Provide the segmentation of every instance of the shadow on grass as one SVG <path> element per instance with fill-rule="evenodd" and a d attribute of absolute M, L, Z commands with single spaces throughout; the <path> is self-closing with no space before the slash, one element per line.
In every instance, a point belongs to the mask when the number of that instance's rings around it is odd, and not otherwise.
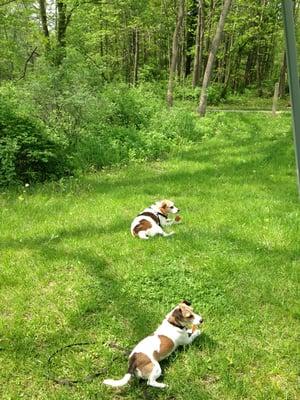
<path fill-rule="evenodd" d="M 103 181 L 92 176 L 85 176 L 83 184 L 90 188 L 91 192 L 98 193 L 109 193 L 113 197 L 129 199 L 137 194 L 144 193 L 155 196 L 162 191 L 168 195 L 173 195 L 169 188 L 170 184 L 176 184 L 176 194 L 184 193 L 197 185 L 207 192 L 215 190 L 215 186 L 220 179 L 230 182 L 237 187 L 246 183 L 251 184 L 269 191 L 269 195 L 282 200 L 284 198 L 297 202 L 296 174 L 295 178 L 295 185 L 288 184 L 283 178 L 294 175 L 294 158 L 292 137 L 285 136 L 267 137 L 260 133 L 261 127 L 258 125 L 253 127 L 253 134 L 242 138 L 231 135 L 225 142 L 216 143 L 208 141 L 203 143 L 194 150 L 189 150 L 178 155 L 176 159 L 195 163 L 194 167 L 173 172 L 163 171 L 154 176 L 150 168 L 139 176 L 136 172 L 129 169 L 127 178 Z M 283 167 L 285 171 L 283 176 Z"/>
<path fill-rule="evenodd" d="M 0 244 L 5 248 L 34 251 L 41 257 L 46 259 L 49 264 L 63 262 L 63 268 L 72 269 L 74 263 L 82 265 L 88 275 L 92 277 L 91 282 L 84 287 L 88 292 L 87 298 L 82 300 L 79 307 L 68 318 L 68 328 L 75 332 L 83 328 L 87 329 L 94 325 L 91 315 L 101 315 L 109 310 L 112 316 L 119 316 L 128 326 L 128 332 L 135 332 L 136 337 L 143 337 L 147 331 L 147 327 L 152 326 L 155 316 L 150 306 L 146 309 L 139 304 L 138 299 L 126 291 L 125 295 L 122 290 L 123 285 L 122 281 L 114 272 L 110 260 L 88 249 L 68 249 L 58 246 L 65 238 L 85 238 L 87 234 L 100 235 L 115 232 L 124 229 L 124 221 L 105 228 L 87 227 L 67 231 L 63 230 L 50 244 L 47 236 L 25 239 L 20 242 L 7 239 Z M 28 355 L 40 353 L 40 346 L 45 347 L 33 336 L 23 333 L 23 324 L 9 336 L 9 345 L 5 348 Z M 60 328 L 54 333 L 44 337 L 50 348 L 55 343 L 59 347 L 63 340 L 71 341 L 69 334 L 65 334 L 65 328 Z M 101 319 L 97 318 L 97 327 L 100 331 L 109 327 L 101 323 Z M 3 282 L 2 286 L 14 286 L 12 282 L 8 283 Z M 51 270 L 45 272 L 52 274 Z M 113 324 L 113 318 L 110 323 Z"/>
<path fill-rule="evenodd" d="M 43 254 L 43 247 L 56 245 L 66 240 L 74 238 L 79 239 L 84 239 L 88 237 L 91 237 L 117 233 L 126 230 L 129 232 L 129 220 L 121 219 L 114 223 L 106 226 L 96 225 L 87 224 L 83 226 L 76 226 L 72 228 L 54 230 L 51 234 L 43 235 L 36 235 L 33 237 L 23 238 L 19 240 L 15 240 L 14 238 L 6 237 L 1 238 L 0 249 L 20 249 L 27 248 L 39 251 Z"/>

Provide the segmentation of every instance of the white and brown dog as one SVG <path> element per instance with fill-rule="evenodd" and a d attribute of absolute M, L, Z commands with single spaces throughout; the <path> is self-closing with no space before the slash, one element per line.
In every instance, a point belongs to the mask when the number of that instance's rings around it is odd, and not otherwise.
<path fill-rule="evenodd" d="M 161 375 L 161 369 L 159 362 L 172 353 L 178 346 L 183 345 L 191 344 L 195 338 L 199 336 L 201 332 L 198 328 L 203 321 L 202 317 L 194 313 L 190 303 L 184 300 L 170 312 L 165 318 L 162 323 L 152 335 L 148 336 L 138 343 L 129 356 L 129 364 L 128 371 L 121 380 L 106 379 L 103 383 L 110 386 L 117 387 L 127 384 L 131 377 L 135 375 L 140 378 L 147 379 L 147 384 L 154 387 L 163 388 L 168 385 L 157 382 L 157 378 Z"/>
<path fill-rule="evenodd" d="M 169 226 L 175 223 L 180 223 L 181 218 L 178 216 L 174 219 L 169 219 L 168 216 L 169 213 L 175 214 L 181 211 L 176 207 L 172 201 L 168 200 L 163 200 L 157 202 L 149 207 L 145 209 L 136 217 L 134 219 L 131 225 L 131 232 L 133 236 L 137 236 L 142 239 L 148 239 L 153 236 L 157 235 L 161 235 L 165 237 L 170 236 L 174 234 L 174 232 L 166 233 L 163 229 L 164 226 Z"/>

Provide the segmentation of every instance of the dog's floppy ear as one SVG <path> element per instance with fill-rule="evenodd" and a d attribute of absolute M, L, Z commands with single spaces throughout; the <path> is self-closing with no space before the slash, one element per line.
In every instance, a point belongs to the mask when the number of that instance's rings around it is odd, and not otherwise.
<path fill-rule="evenodd" d="M 162 209 L 166 209 L 168 206 L 166 199 L 165 201 L 164 199 L 161 203 L 161 207 Z"/>
<path fill-rule="evenodd" d="M 183 317 L 184 318 L 188 318 L 192 315 L 191 312 L 191 308 L 184 303 L 181 303 L 181 305 L 179 305 L 179 309 Z"/>
<path fill-rule="evenodd" d="M 191 302 L 187 300 L 183 300 L 182 303 L 186 304 L 187 306 L 191 306 L 192 303 Z"/>
<path fill-rule="evenodd" d="M 182 327 L 182 323 L 183 315 L 182 309 L 177 307 L 174 310 L 170 316 L 168 320 L 168 322 L 175 326 Z"/>

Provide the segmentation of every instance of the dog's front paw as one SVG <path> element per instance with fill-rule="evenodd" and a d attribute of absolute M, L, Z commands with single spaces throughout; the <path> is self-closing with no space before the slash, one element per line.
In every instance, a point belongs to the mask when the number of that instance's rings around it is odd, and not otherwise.
<path fill-rule="evenodd" d="M 201 331 L 198 329 L 196 330 L 192 333 L 193 339 L 197 338 L 199 335 L 200 337 Z"/>
<path fill-rule="evenodd" d="M 162 236 L 167 237 L 174 235 L 176 233 L 173 231 L 169 233 L 166 233 Z"/>

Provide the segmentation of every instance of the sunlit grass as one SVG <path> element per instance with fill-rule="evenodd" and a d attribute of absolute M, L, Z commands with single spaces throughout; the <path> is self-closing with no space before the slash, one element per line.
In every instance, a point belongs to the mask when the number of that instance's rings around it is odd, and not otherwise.
<path fill-rule="evenodd" d="M 211 132 L 200 143 L 162 162 L 149 164 L 134 164 L 128 167 L 45 185 L 6 192 L 1 196 L 0 323 L 0 399 L 177 399 L 297 399 L 299 353 L 299 301 L 300 213 L 296 184 L 292 135 L 290 129 L 290 116 L 273 118 L 261 115 L 220 114 L 199 121 L 199 130 Z M 183 297 L 193 301 L 195 309 L 203 314 L 205 320 L 204 333 L 191 347 L 175 352 L 163 365 L 164 374 L 162 378 L 170 387 L 162 391 L 135 382 L 116 392 L 100 384 L 104 377 L 121 377 L 128 366 L 123 351 L 109 347 L 109 343 L 114 342 L 125 348 L 130 348 L 141 338 L 154 330 L 165 314 Z M 183 224 L 175 227 L 176 235 L 170 239 L 155 238 L 146 242 L 131 237 L 129 230 L 131 219 L 142 209 L 158 198 L 172 198 L 182 210 Z M 106 367 L 107 372 L 90 383 L 67 386 L 54 383 L 50 377 L 78 379 Z M 90 346 L 67 349 L 56 356 L 50 367 L 47 361 L 49 356 L 66 344 L 91 341 Z"/>

